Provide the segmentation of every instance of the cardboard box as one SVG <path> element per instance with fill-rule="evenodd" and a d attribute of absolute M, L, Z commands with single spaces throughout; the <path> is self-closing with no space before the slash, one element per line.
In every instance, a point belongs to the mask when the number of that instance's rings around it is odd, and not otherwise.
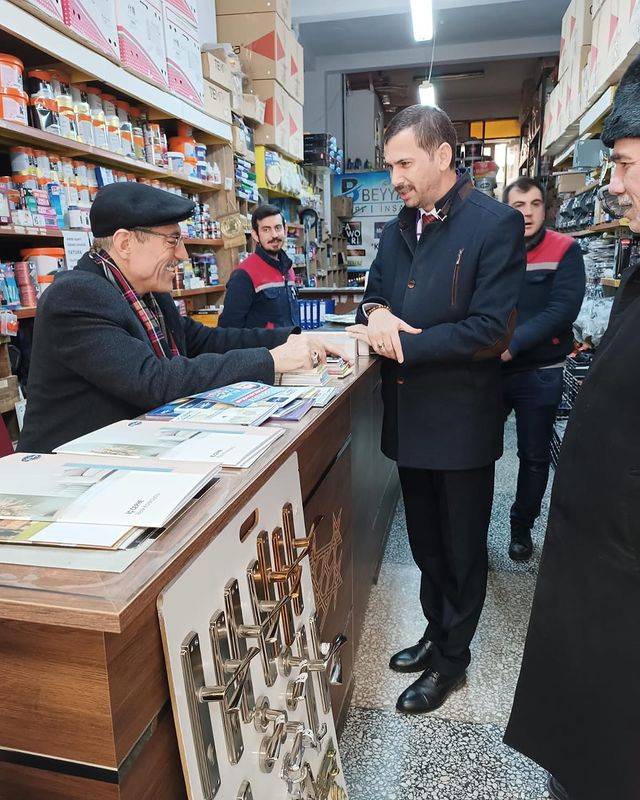
<path fill-rule="evenodd" d="M 200 107 L 204 107 L 204 90 L 198 33 L 196 29 L 192 28 L 182 16 L 169 7 L 164 5 L 164 33 L 167 61 L 169 88 L 176 94 L 193 104 Z"/>
<path fill-rule="evenodd" d="M 342 195 L 344 196 L 334 196 L 331 200 L 331 211 L 336 217 L 341 218 L 350 219 L 353 215 L 353 199 L 350 197 Z"/>
<path fill-rule="evenodd" d="M 193 27 L 197 29 L 199 24 L 198 15 L 198 9 L 196 0 L 164 0 L 164 4 L 178 14 Z"/>
<path fill-rule="evenodd" d="M 120 61 L 117 24 L 116 7 L 114 0 L 62 0 L 64 23 L 91 48 L 107 55 L 116 61 Z"/>
<path fill-rule="evenodd" d="M 231 92 L 233 88 L 233 80 L 231 70 L 228 64 L 211 52 L 202 52 L 201 55 L 203 78 L 208 80 L 224 89 Z"/>
<path fill-rule="evenodd" d="M 226 90 L 208 80 L 203 79 L 204 97 L 204 108 L 205 112 L 215 118 L 228 123 L 232 122 L 230 93 Z"/>
<path fill-rule="evenodd" d="M 581 88 L 583 72 L 589 58 L 591 48 L 588 46 L 584 46 L 574 53 L 566 73 L 565 74 L 565 95 L 566 121 L 568 126 L 575 124 L 582 116 L 586 110 L 586 106 L 583 100 Z"/>
<path fill-rule="evenodd" d="M 280 17 L 275 13 L 253 13 L 217 16 L 217 33 L 221 40 L 231 42 L 234 52 L 239 58 L 243 69 L 247 76 L 255 80 L 277 80 L 283 88 L 286 84 L 287 63 L 286 54 L 286 40 L 288 29 Z"/>
<path fill-rule="evenodd" d="M 4 413 L 13 409 L 15 403 L 19 400 L 18 385 L 18 380 L 16 375 L 10 375 L 6 377 L 0 378 L 0 413 Z"/>
<path fill-rule="evenodd" d="M 592 44 L 592 0 L 572 0 L 563 18 L 562 27 L 560 49 L 559 76 L 563 76 L 582 47 Z"/>
<path fill-rule="evenodd" d="M 117 16 L 120 57 L 123 65 L 129 70 L 162 87 L 168 87 L 168 76 L 164 34 L 164 24 L 161 0 L 117 0 Z"/>
<path fill-rule="evenodd" d="M 575 193 L 585 187 L 585 173 L 567 173 L 556 177 L 556 186 L 558 193 Z"/>
<path fill-rule="evenodd" d="M 238 125 L 232 125 L 232 139 L 234 152 L 241 156 L 245 156 L 249 153 L 249 149 L 244 129 Z"/>
<path fill-rule="evenodd" d="M 255 130 L 255 144 L 278 149 L 286 153 L 288 146 L 288 97 L 283 87 L 274 80 L 255 80 L 254 85 L 255 94 L 265 103 L 265 116 L 264 123 Z"/>
<path fill-rule="evenodd" d="M 291 0 L 216 0 L 215 7 L 217 16 L 226 15 L 242 14 L 265 13 L 274 12 L 278 14 L 288 28 L 291 28 L 292 14 Z M 223 37 L 219 37 L 223 41 L 227 40 Z"/>
<path fill-rule="evenodd" d="M 14 0 L 15 4 L 24 8 L 38 17 L 48 22 L 53 22 L 57 23 L 56 27 L 62 27 L 64 24 L 64 16 L 62 0 Z"/>
<path fill-rule="evenodd" d="M 288 31 L 286 41 L 286 54 L 287 70 L 285 87 L 290 96 L 299 103 L 304 103 L 304 72 L 303 49 L 296 37 L 294 31 Z"/>
<path fill-rule="evenodd" d="M 244 93 L 243 96 L 242 116 L 246 119 L 252 120 L 259 125 L 264 124 L 265 112 L 265 104 L 257 95 Z"/>
<path fill-rule="evenodd" d="M 293 98 L 287 95 L 286 102 L 287 106 L 288 134 L 287 154 L 296 161 L 302 161 L 304 157 L 303 106 Z"/>

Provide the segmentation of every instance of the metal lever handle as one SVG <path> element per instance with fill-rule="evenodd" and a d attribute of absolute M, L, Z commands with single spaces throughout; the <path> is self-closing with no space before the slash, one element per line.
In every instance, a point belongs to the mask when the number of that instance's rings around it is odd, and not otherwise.
<path fill-rule="evenodd" d="M 304 661 L 300 673 L 296 679 L 288 682 L 286 693 L 286 702 L 288 710 L 295 710 L 299 701 L 306 697 L 307 682 L 310 677 L 308 669 L 308 663 Z"/>
<path fill-rule="evenodd" d="M 259 647 L 251 647 L 235 669 L 233 674 L 226 684 L 217 686 L 206 686 L 201 688 L 198 693 L 198 700 L 203 703 L 218 702 L 223 701 L 224 711 L 229 711 L 238 707 L 249 669 L 250 662 L 260 653 Z"/>
<path fill-rule="evenodd" d="M 310 672 L 325 672 L 329 671 L 332 682 L 341 683 L 341 664 L 333 664 L 339 651 L 347 643 L 347 639 L 343 634 L 338 634 L 334 638 L 331 643 L 324 643 L 319 646 L 322 654 L 322 658 L 317 660 L 310 660 L 300 656 L 294 656 L 288 648 L 280 657 L 281 668 L 282 672 L 285 676 L 289 674 L 293 666 L 300 666 L 302 670 Z"/>
<path fill-rule="evenodd" d="M 275 722 L 273 731 L 271 735 L 263 737 L 261 744 L 259 760 L 261 771 L 270 773 L 280 755 L 281 749 L 287 737 L 287 719 L 285 714 L 281 714 Z"/>

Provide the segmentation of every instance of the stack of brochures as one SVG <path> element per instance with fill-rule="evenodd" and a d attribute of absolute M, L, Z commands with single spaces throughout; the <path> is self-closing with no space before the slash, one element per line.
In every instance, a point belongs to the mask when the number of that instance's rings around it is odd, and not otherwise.
<path fill-rule="evenodd" d="M 0 459 L 0 541 L 11 543 L 29 543 L 121 549 L 146 536 L 148 529 L 163 528 L 199 493 L 213 484 L 219 472 L 219 465 L 210 463 L 178 462 L 141 459 L 136 463 L 119 458 L 71 456 L 67 454 L 34 454 L 18 453 Z"/>
<path fill-rule="evenodd" d="M 338 393 L 334 387 L 279 386 L 275 387 L 256 382 L 241 382 L 173 401 L 149 412 L 145 416 L 146 420 L 161 421 L 188 421 L 194 423 L 207 423 L 222 425 L 232 425 L 259 426 L 268 419 L 283 420 L 299 420 L 311 407 L 323 407 Z M 302 403 L 303 400 L 312 400 L 310 404 Z"/>
<path fill-rule="evenodd" d="M 326 364 L 320 364 L 312 369 L 298 370 L 288 373 L 276 374 L 276 383 L 283 386 L 323 386 L 329 381 L 330 377 Z"/>
<path fill-rule="evenodd" d="M 339 357 L 327 356 L 327 371 L 331 377 L 341 379 L 352 373 L 352 367 L 348 362 Z"/>
<path fill-rule="evenodd" d="M 162 460 L 197 462 L 219 465 L 226 468 L 246 468 L 255 462 L 284 432 L 283 428 L 274 427 L 252 428 L 240 426 L 217 426 L 206 423 L 170 420 L 161 422 L 137 419 L 120 421 L 76 439 L 57 448 L 57 453 L 115 456 L 119 458 L 156 458 Z"/>

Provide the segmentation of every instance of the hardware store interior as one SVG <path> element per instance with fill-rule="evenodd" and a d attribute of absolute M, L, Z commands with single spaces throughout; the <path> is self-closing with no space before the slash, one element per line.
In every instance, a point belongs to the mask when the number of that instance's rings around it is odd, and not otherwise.
<path fill-rule="evenodd" d="M 640 393 L 631 360 L 640 231 L 640 7 L 633 0 L 0 0 L 0 800 L 639 800 L 640 695 L 634 694 L 640 651 L 631 615 L 639 601 L 635 418 Z"/>

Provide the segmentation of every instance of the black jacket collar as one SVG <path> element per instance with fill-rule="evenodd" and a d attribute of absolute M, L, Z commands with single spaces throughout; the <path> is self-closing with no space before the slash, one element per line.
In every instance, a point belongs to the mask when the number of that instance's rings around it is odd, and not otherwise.
<path fill-rule="evenodd" d="M 256 247 L 255 253 L 264 261 L 271 266 L 279 270 L 284 277 L 292 266 L 292 262 L 284 250 L 280 250 L 277 258 L 268 253 L 259 243 Z"/>
<path fill-rule="evenodd" d="M 546 234 L 546 229 L 544 224 L 541 229 L 535 234 L 530 238 L 525 237 L 525 244 L 527 253 L 528 253 L 540 245 L 544 241 Z"/>

